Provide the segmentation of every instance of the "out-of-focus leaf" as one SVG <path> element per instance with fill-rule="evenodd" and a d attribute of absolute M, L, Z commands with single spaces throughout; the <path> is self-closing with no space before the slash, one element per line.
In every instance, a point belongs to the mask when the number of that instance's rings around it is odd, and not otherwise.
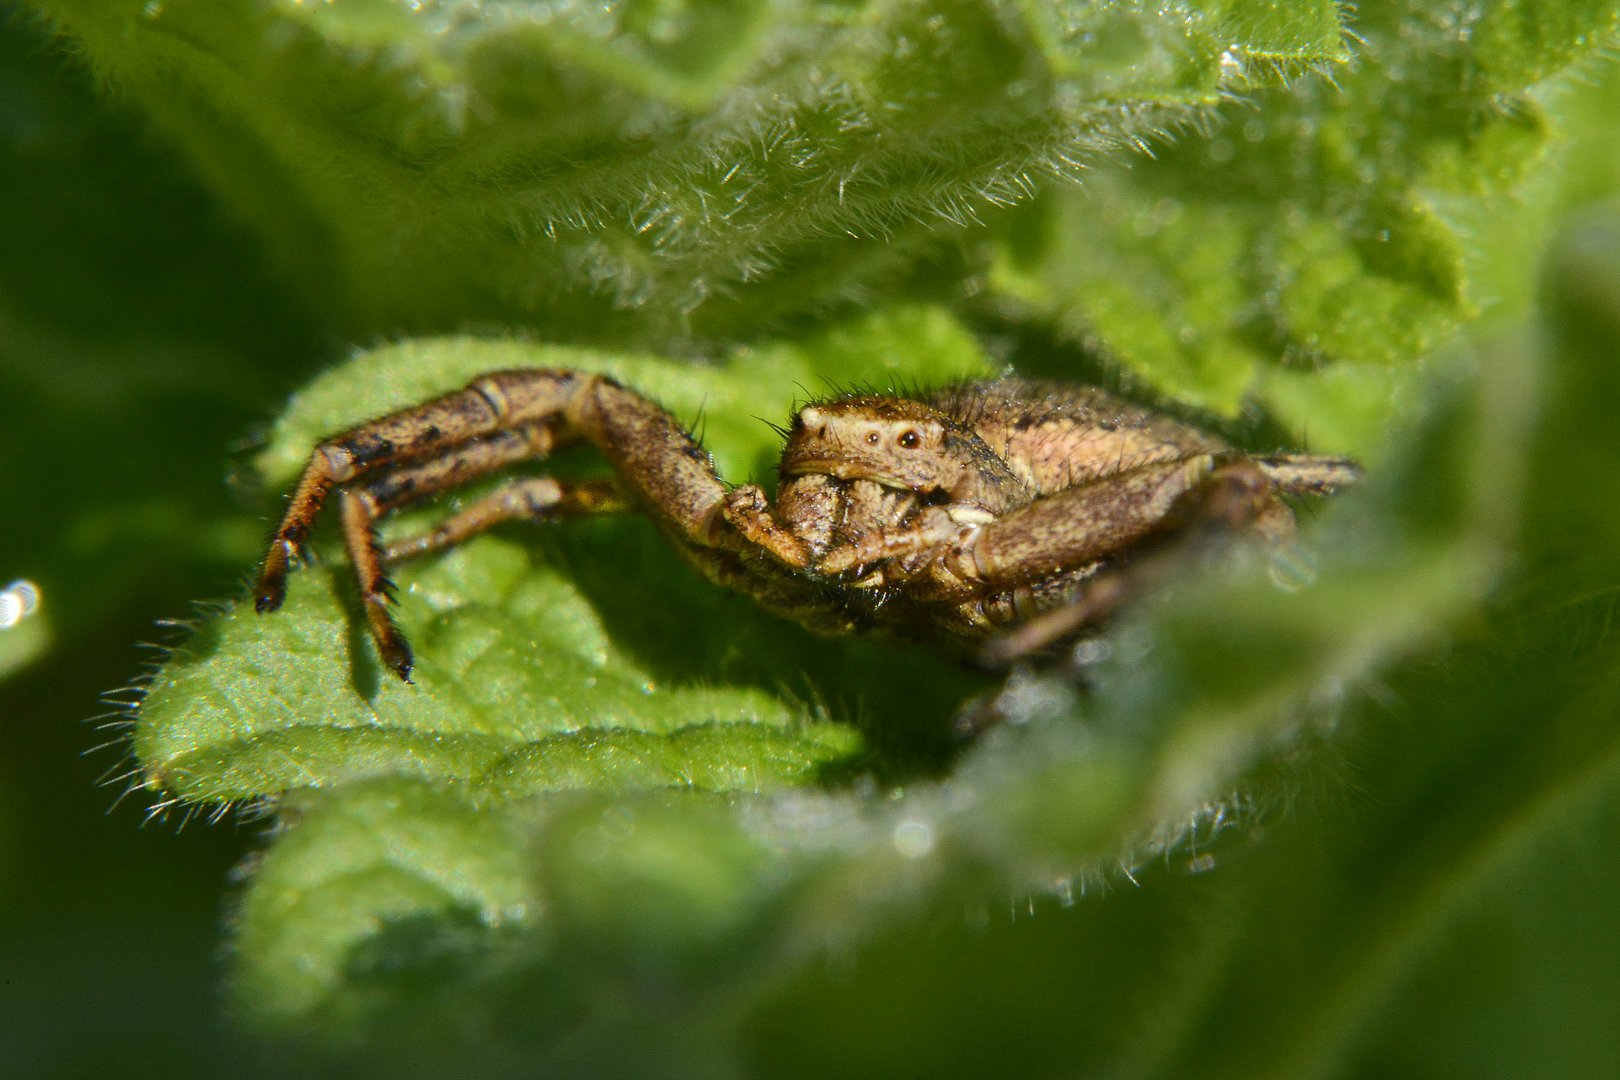
<path fill-rule="evenodd" d="M 1144 162 L 1117 162 L 1093 171 L 1082 190 L 1052 190 L 1012 225 L 1000 247 L 993 281 L 1002 297 L 1047 317 L 1130 374 L 1169 395 L 1230 415 L 1255 398 L 1294 427 L 1351 436 L 1331 446 L 1375 447 L 1394 401 L 1408 394 L 1396 369 L 1434 353 L 1483 307 L 1525 303 L 1523 271 L 1545 244 L 1544 184 L 1525 182 L 1548 162 L 1548 116 L 1530 91 L 1547 78 L 1604 53 L 1618 19 L 1613 3 L 1450 5 L 1381 0 L 1354 8 L 1355 61 L 1328 81 L 1307 79 L 1258 91 L 1208 138 L 1187 138 Z M 1475 280 L 1493 260 L 1509 267 L 1516 286 L 1503 274 Z"/>
<path fill-rule="evenodd" d="M 534 323 L 553 337 L 663 345 L 683 335 L 752 334 L 773 314 L 800 313 L 899 277 L 933 233 L 972 224 L 986 210 L 1025 197 L 1040 178 L 1072 175 L 1101 152 L 1148 142 L 1202 114 L 1236 88 L 1344 60 L 1338 6 L 1323 0 L 1271 5 L 1259 16 L 1246 5 L 931 0 L 850 5 L 832 0 L 735 0 L 726 4 L 494 2 L 276 4 L 187 0 L 38 0 L 103 74 L 147 107 L 332 312 L 360 328 L 446 328 L 480 316 Z"/>
<path fill-rule="evenodd" d="M 125 102 L 105 102 L 37 18 L 0 4 L 0 329 L 0 586 L 21 575 L 39 583 L 59 647 L 102 635 L 114 614 L 142 602 L 170 615 L 196 593 L 229 581 L 260 539 L 225 485 L 229 448 L 264 411 L 266 397 L 305 376 L 324 346 L 286 288 L 267 271 L 254 235 L 232 222 L 169 147 L 152 138 L 145 119 Z"/>
<path fill-rule="evenodd" d="M 1515 570 L 1477 625 L 1438 659 L 1397 668 L 1379 696 L 1353 707 L 1346 764 L 1360 775 L 1363 797 L 1316 827 L 1290 828 L 1241 885 L 1243 916 L 1216 953 L 1220 976 L 1199 976 L 1200 997 L 1172 1050 L 1160 1050 L 1153 1075 L 1279 1076 L 1389 1075 L 1406 1069 L 1443 1077 L 1536 1073 L 1597 1078 L 1613 1073 L 1620 1051 L 1594 1003 L 1612 998 L 1620 938 L 1601 901 L 1613 876 L 1606 851 L 1620 807 L 1620 709 L 1620 518 L 1590 484 L 1610 472 L 1620 446 L 1610 407 L 1620 393 L 1620 371 L 1611 361 L 1620 333 L 1620 229 L 1606 210 L 1576 218 L 1554 251 L 1546 286 L 1548 319 L 1539 338 L 1504 341 L 1481 358 L 1500 375 L 1496 399 L 1543 399 L 1532 439 L 1520 448 L 1527 491 L 1518 511 L 1523 536 Z M 1489 427 L 1476 434 L 1475 452 L 1497 453 Z"/>

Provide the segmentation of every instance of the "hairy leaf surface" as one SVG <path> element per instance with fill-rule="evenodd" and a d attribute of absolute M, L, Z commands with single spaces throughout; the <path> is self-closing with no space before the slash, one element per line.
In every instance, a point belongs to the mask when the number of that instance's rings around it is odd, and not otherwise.
<path fill-rule="evenodd" d="M 830 0 L 736 0 L 721 4 L 432 0 L 418 5 L 350 0 L 319 4 L 203 0 L 38 0 L 75 37 L 95 67 L 144 104 L 323 301 L 360 328 L 442 328 L 478 317 L 532 322 L 554 337 L 664 344 L 683 335 L 752 334 L 767 319 L 855 295 L 902 273 L 933 235 L 971 225 L 989 209 L 1025 198 L 1044 178 L 1073 176 L 1101 153 L 1156 141 L 1257 79 L 1334 65 L 1346 57 L 1336 4 L 1303 0 L 1250 13 L 1248 5 L 929 0 L 851 5 Z"/>

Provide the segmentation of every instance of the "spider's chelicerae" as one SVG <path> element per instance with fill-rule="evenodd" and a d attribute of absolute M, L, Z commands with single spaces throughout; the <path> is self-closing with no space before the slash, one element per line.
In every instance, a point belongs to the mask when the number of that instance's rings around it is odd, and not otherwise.
<path fill-rule="evenodd" d="M 1046 649 L 1094 627 L 1134 591 L 1135 575 L 1177 538 L 1210 526 L 1280 542 L 1292 533 L 1295 517 L 1282 495 L 1325 494 L 1360 475 L 1354 462 L 1336 457 L 1246 454 L 1204 431 L 1091 388 L 1010 379 L 964 384 L 914 396 L 863 394 L 805 405 L 792 419 L 779 465 L 780 484 L 775 504 L 756 484 L 728 487 L 694 437 L 661 406 L 605 376 L 570 370 L 517 370 L 488 373 L 460 391 L 360 425 L 317 446 L 272 539 L 255 591 L 261 614 L 281 606 L 289 566 L 299 557 L 324 499 L 337 490 L 344 536 L 382 659 L 408 682 L 413 655 L 389 613 L 388 563 L 460 542 L 500 522 L 638 509 L 651 516 L 705 575 L 823 633 L 844 633 L 883 627 L 990 649 L 1005 659 Z M 375 522 L 390 511 L 581 440 L 594 445 L 615 469 L 613 477 L 567 482 L 547 477 L 517 479 L 416 537 L 381 548 Z"/>

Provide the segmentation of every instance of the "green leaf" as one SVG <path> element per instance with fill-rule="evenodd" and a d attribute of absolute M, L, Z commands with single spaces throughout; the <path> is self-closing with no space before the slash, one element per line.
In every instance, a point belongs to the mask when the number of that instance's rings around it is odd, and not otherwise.
<path fill-rule="evenodd" d="M 1212 137 L 1184 139 L 1147 162 L 1114 163 L 1095 170 L 1082 191 L 1050 191 L 1008 229 L 991 276 L 997 293 L 1050 320 L 1132 376 L 1171 396 L 1229 415 L 1254 398 L 1296 427 L 1323 425 L 1349 438 L 1326 444 L 1365 452 L 1377 443 L 1389 399 L 1401 394 L 1399 374 L 1368 370 L 1412 364 L 1441 348 L 1487 304 L 1504 318 L 1526 303 L 1523 268 L 1545 243 L 1544 185 L 1525 184 L 1548 159 L 1549 118 L 1529 92 L 1540 83 L 1604 52 L 1617 24 L 1616 5 L 1502 3 L 1465 10 L 1384 0 L 1354 9 L 1355 60 L 1328 82 L 1309 78 L 1255 92 L 1242 109 L 1227 110 Z M 1333 371 L 1307 404 L 1296 371 Z M 1368 393 L 1387 395 L 1382 409 L 1369 412 L 1361 405 Z M 1478 281 L 1491 263 L 1512 264 L 1513 271 Z M 1337 404 L 1348 383 L 1358 384 L 1345 408 Z"/>
<path fill-rule="evenodd" d="M 1247 912 L 1200 962 L 1199 994 L 1172 1049 L 1155 1052 L 1159 1075 L 1275 1076 L 1386 1075 L 1412 1068 L 1438 1075 L 1511 1075 L 1548 1070 L 1567 1076 L 1600 1077 L 1612 1072 L 1617 1050 L 1600 1022 L 1585 1039 L 1592 995 L 1607 997 L 1620 948 L 1607 917 L 1590 915 L 1613 875 L 1606 861 L 1585 865 L 1584 850 L 1612 835 L 1620 805 L 1620 637 L 1613 631 L 1620 590 L 1620 518 L 1591 482 L 1611 471 L 1620 443 L 1604 405 L 1620 393 L 1620 374 L 1611 360 L 1620 332 L 1620 231 L 1606 210 L 1575 219 L 1551 259 L 1543 340 L 1510 337 L 1482 354 L 1501 401 L 1545 395 L 1537 424 L 1521 451 L 1526 489 L 1517 509 L 1524 531 L 1515 571 L 1479 620 L 1438 658 L 1395 668 L 1379 696 L 1351 708 L 1347 763 L 1367 784 L 1357 808 L 1289 827 L 1233 899 Z M 1474 435 L 1474 454 L 1497 452 L 1488 427 Z M 1569 876 L 1559 868 L 1570 857 L 1584 868 Z M 1422 1045 L 1408 1041 L 1422 1019 Z"/>
<path fill-rule="evenodd" d="M 299 575 L 286 618 L 260 618 L 243 605 L 204 625 L 150 690 L 135 741 L 152 785 L 208 801 L 226 801 L 371 775 L 423 775 L 458 779 L 489 795 L 567 787 L 688 786 L 707 790 L 756 789 L 816 779 L 817 771 L 855 754 L 859 743 L 850 729 L 812 722 L 812 709 L 763 686 L 706 686 L 700 677 L 668 684 L 611 638 L 584 596 L 556 568 L 533 565 L 521 546 L 488 540 L 459 552 L 432 570 L 412 577 L 401 613 L 426 661 L 414 684 L 403 684 L 379 664 L 355 625 L 349 574 L 323 571 Z M 717 644 L 692 650 L 719 670 Z M 569 554 L 613 550 L 609 540 Z M 723 621 L 724 610 L 696 612 Z"/>
<path fill-rule="evenodd" d="M 770 318 L 811 311 L 902 274 L 935 235 L 971 224 L 991 208 L 1024 198 L 1041 178 L 1072 175 L 1100 153 L 1149 141 L 1201 115 L 1232 91 L 1264 80 L 1241 59 L 1279 75 L 1343 60 L 1337 5 L 1301 0 L 1254 15 L 1246 4 L 1040 4 L 993 0 L 879 2 L 581 3 L 345 0 L 325 4 L 174 1 L 143 5 L 114 0 L 37 0 L 104 76 L 143 104 L 326 307 L 357 330 L 444 328 L 482 317 L 542 325 L 550 338 L 663 346 L 679 336 L 752 335 Z"/>
<path fill-rule="evenodd" d="M 394 781 L 360 786 L 341 800 L 328 800 L 326 814 L 308 815 L 278 846 L 277 858 L 263 867 L 241 913 L 238 945 L 256 961 L 239 974 L 239 991 L 264 1012 L 286 1022 L 325 1014 L 337 1030 L 352 1025 L 391 987 L 415 995 L 453 987 L 458 966 L 487 964 L 491 935 L 530 916 L 526 845 L 505 817 L 481 812 L 450 792 Z M 357 940 L 371 943 L 363 951 L 355 948 Z M 409 840 L 398 830 L 408 821 Z"/>

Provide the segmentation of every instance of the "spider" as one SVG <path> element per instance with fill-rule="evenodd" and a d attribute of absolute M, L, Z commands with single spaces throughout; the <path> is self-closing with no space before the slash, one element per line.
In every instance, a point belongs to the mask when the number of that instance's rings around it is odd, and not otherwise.
<path fill-rule="evenodd" d="M 1283 543 L 1295 528 L 1287 495 L 1323 495 L 1360 477 L 1356 463 L 1336 456 L 1246 454 L 1205 431 L 1093 388 L 1010 379 L 962 384 L 915 395 L 858 394 L 804 405 L 786 428 L 776 503 L 757 485 L 727 486 L 694 436 L 658 404 L 606 376 L 573 370 L 495 371 L 446 396 L 361 424 L 316 446 L 271 541 L 255 587 L 255 609 L 264 614 L 282 605 L 288 569 L 302 554 L 317 513 L 334 490 L 371 633 L 386 665 L 409 683 L 414 656 L 389 612 L 388 564 L 456 544 L 501 522 L 640 509 L 654 520 L 709 579 L 754 596 L 763 606 L 828 635 L 884 628 L 944 640 L 1004 660 L 1049 651 L 1101 623 L 1140 587 L 1132 572 L 1189 534 L 1213 527 Z M 382 547 L 375 526 L 388 512 L 582 440 L 595 446 L 613 467 L 613 477 L 566 482 L 545 476 L 513 480 L 422 534 Z"/>

